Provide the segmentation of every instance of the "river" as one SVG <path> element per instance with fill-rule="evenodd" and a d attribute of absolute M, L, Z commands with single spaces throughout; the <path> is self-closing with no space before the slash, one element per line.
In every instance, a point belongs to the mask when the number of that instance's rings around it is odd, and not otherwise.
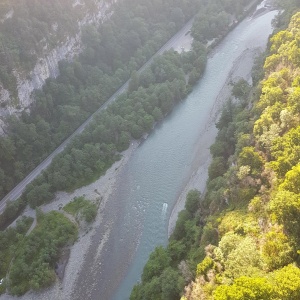
<path fill-rule="evenodd" d="M 207 167 L 209 160 L 209 148 L 216 135 L 217 131 L 213 124 L 217 108 L 216 99 L 226 83 L 235 63 L 245 52 L 258 48 L 265 48 L 268 37 L 272 30 L 271 22 L 277 12 L 273 11 L 243 21 L 222 41 L 209 57 L 205 74 L 189 96 L 175 108 L 171 114 L 161 123 L 135 151 L 118 176 L 116 187 L 105 207 L 102 221 L 98 226 L 79 274 L 75 290 L 72 295 L 71 299 L 100 300 L 127 300 L 134 284 L 139 280 L 143 267 L 147 260 L 150 253 L 157 245 L 167 245 L 169 216 L 179 196 L 195 171 L 202 167 L 203 171 L 202 182 L 204 186 L 207 176 Z"/>

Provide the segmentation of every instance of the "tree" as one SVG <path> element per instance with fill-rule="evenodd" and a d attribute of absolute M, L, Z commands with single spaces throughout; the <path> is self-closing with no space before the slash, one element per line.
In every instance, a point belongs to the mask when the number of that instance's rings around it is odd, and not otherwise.
<path fill-rule="evenodd" d="M 208 271 L 214 267 L 214 262 L 212 258 L 208 256 L 206 256 L 203 260 L 202 262 L 197 265 L 197 269 L 196 272 L 197 276 L 204 275 L 206 275 Z"/>
<path fill-rule="evenodd" d="M 187 195 L 186 199 L 185 208 L 189 213 L 194 214 L 198 209 L 200 204 L 200 200 L 201 194 L 198 190 L 194 189 L 195 190 L 190 190 Z"/>
<path fill-rule="evenodd" d="M 128 91 L 129 93 L 133 93 L 132 92 L 137 90 L 139 86 L 139 76 L 137 72 L 135 71 L 133 71 L 129 82 Z"/>
<path fill-rule="evenodd" d="M 174 105 L 173 96 L 172 92 L 171 91 L 166 83 L 163 83 L 156 88 L 156 94 L 159 100 L 160 104 L 161 111 L 165 114 L 169 112 L 170 112 Z"/>
<path fill-rule="evenodd" d="M 222 157 L 215 157 L 209 167 L 208 173 L 209 175 L 209 179 L 212 180 L 215 178 L 216 178 L 223 175 L 226 171 L 227 170 L 226 166 L 226 162 L 224 162 L 224 158 Z"/>
<path fill-rule="evenodd" d="M 189 85 L 193 86 L 194 85 L 195 85 L 200 78 L 201 76 L 201 72 L 199 71 L 195 68 L 193 68 L 189 75 L 189 79 L 188 81 Z"/>
<path fill-rule="evenodd" d="M 231 232 L 227 232 L 222 238 L 220 242 L 219 243 L 219 247 L 221 250 L 223 254 L 225 259 L 227 259 L 228 255 L 235 249 L 236 249 L 241 242 L 243 238 L 239 235 L 235 233 Z"/>
<path fill-rule="evenodd" d="M 141 294 L 141 298 L 139 298 L 137 299 L 144 300 L 163 300 L 163 298 L 161 296 L 161 285 L 160 278 L 155 276 L 150 280 L 146 281 L 144 286 L 143 286 Z"/>
<path fill-rule="evenodd" d="M 284 182 L 280 185 L 280 188 L 284 190 L 287 190 L 296 194 L 300 194 L 300 164 L 293 166 L 292 170 L 291 170 L 286 173 Z"/>
<path fill-rule="evenodd" d="M 173 21 L 176 25 L 177 28 L 181 28 L 183 26 L 184 22 L 184 15 L 182 9 L 178 7 L 176 7 L 171 10 L 171 21 Z"/>
<path fill-rule="evenodd" d="M 167 248 L 168 254 L 172 260 L 172 263 L 178 264 L 185 256 L 186 254 L 187 248 L 183 241 L 170 240 Z"/>
<path fill-rule="evenodd" d="M 278 269 L 290 263 L 294 260 L 294 252 L 289 240 L 287 236 L 282 232 L 278 230 L 276 232 L 274 229 L 270 231 L 265 235 L 263 246 L 262 249 L 263 258 L 267 265 L 269 270 L 273 270 Z"/>
<path fill-rule="evenodd" d="M 248 83 L 245 79 L 240 79 L 239 81 L 233 84 L 232 93 L 232 95 L 242 101 L 246 101 L 251 89 L 250 85 Z"/>
<path fill-rule="evenodd" d="M 184 237 L 186 232 L 185 223 L 191 218 L 191 214 L 186 210 L 182 210 L 178 215 L 178 217 L 174 231 L 171 237 L 171 239 L 180 240 Z"/>
<path fill-rule="evenodd" d="M 90 223 L 90 222 L 94 221 L 97 215 L 97 206 L 94 204 L 90 204 L 89 202 L 89 205 L 87 205 L 83 208 L 82 213 L 86 222 Z"/>
<path fill-rule="evenodd" d="M 34 208 L 37 206 L 41 205 L 41 204 L 49 202 L 53 197 L 54 196 L 52 192 L 50 190 L 50 186 L 48 183 L 44 183 L 38 186 L 33 186 L 32 189 L 30 189 L 26 196 L 26 198 L 31 207 Z"/>
<path fill-rule="evenodd" d="M 283 224 L 286 231 L 299 241 L 300 226 L 299 222 L 300 212 L 300 195 L 294 193 L 289 191 L 279 191 L 272 197 L 270 202 L 269 207 L 272 213 L 274 219 L 278 221 L 281 224 Z"/>
<path fill-rule="evenodd" d="M 145 131 L 148 132 L 152 129 L 154 122 L 154 117 L 153 119 L 152 115 L 146 114 L 143 118 L 143 123 Z"/>
<path fill-rule="evenodd" d="M 184 280 L 177 270 L 176 271 L 170 267 L 167 267 L 163 272 L 160 278 L 161 284 L 161 291 L 162 289 L 161 295 L 161 299 L 166 300 L 168 300 L 179 299 L 180 295 L 185 283 Z"/>
<path fill-rule="evenodd" d="M 133 124 L 130 130 L 131 134 L 134 139 L 139 139 L 141 138 L 143 134 L 143 130 L 142 127 L 136 124 Z"/>
<path fill-rule="evenodd" d="M 299 299 L 300 297 L 300 269 L 294 265 L 291 264 L 281 269 L 274 272 L 271 276 L 271 280 L 273 284 L 275 292 L 275 295 L 278 297 L 275 299 L 283 299 L 290 300 Z"/>
<path fill-rule="evenodd" d="M 225 262 L 225 274 L 230 278 L 237 278 L 241 276 L 258 276 L 261 272 L 260 270 L 262 266 L 262 262 L 255 242 L 253 238 L 247 236 L 243 239 L 240 242 L 235 249 L 234 249 L 229 253 Z"/>
<path fill-rule="evenodd" d="M 258 278 L 251 278 L 243 276 L 235 280 L 233 285 L 228 286 L 228 285 L 219 285 L 213 293 L 214 300 L 242 300 L 246 299 L 251 300 L 266 300 L 273 299 L 272 296 L 274 295 L 273 290 L 273 286 L 264 278 L 256 277 Z"/>
<path fill-rule="evenodd" d="M 162 273 L 164 269 L 168 267 L 170 262 L 170 258 L 168 255 L 167 250 L 160 246 L 155 248 L 154 252 L 151 253 L 148 261 L 145 266 L 143 270 L 142 279 L 143 282 L 149 282 L 151 281 L 153 277 L 159 277 Z"/>
<path fill-rule="evenodd" d="M 163 115 L 160 109 L 161 108 L 155 107 L 152 114 L 155 120 L 157 121 L 161 121 L 163 119 Z"/>
<path fill-rule="evenodd" d="M 239 155 L 239 165 L 244 166 L 250 166 L 251 167 L 251 171 L 253 175 L 256 175 L 260 174 L 263 166 L 263 160 L 259 154 L 257 153 L 253 147 L 244 147 L 242 151 Z"/>

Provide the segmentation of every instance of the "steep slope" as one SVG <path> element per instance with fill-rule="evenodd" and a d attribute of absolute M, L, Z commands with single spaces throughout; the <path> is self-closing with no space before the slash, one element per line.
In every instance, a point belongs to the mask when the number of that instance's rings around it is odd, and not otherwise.
<path fill-rule="evenodd" d="M 240 100 L 236 102 L 228 101 L 217 124 L 219 131 L 217 139 L 211 150 L 213 161 L 209 169 L 209 177 L 206 194 L 202 197 L 198 191 L 192 191 L 188 194 L 185 210 L 181 212 L 167 248 L 157 248 L 151 255 L 144 269 L 141 283 L 135 286 L 130 299 L 178 299 L 178 291 L 187 283 L 181 300 L 215 299 L 219 300 L 260 299 L 300 299 L 299 239 L 300 195 L 300 156 L 299 61 L 300 12 L 293 16 L 287 29 L 279 32 L 271 38 L 269 54 L 264 63 L 264 78 L 255 90 L 249 95 L 249 88 L 245 82 L 239 82 L 233 89 L 234 96 Z M 259 70 L 255 70 L 254 82 L 258 79 Z"/>
<path fill-rule="evenodd" d="M 260 98 L 251 111 L 249 120 L 253 125 L 251 130 L 239 132 L 234 155 L 231 160 L 233 164 L 222 177 L 210 176 L 210 186 L 219 180 L 224 180 L 219 199 L 213 196 L 213 190 L 209 191 L 206 202 L 212 214 L 204 228 L 213 227 L 218 233 L 216 240 L 205 247 L 206 257 L 197 267 L 196 281 L 186 289 L 185 299 L 300 299 L 300 286 L 298 262 L 299 237 L 300 171 L 300 141 L 299 137 L 300 127 L 299 90 L 299 47 L 297 43 L 300 31 L 300 12 L 292 17 L 288 28 L 278 33 L 271 38 L 270 54 L 264 63 L 265 78 L 261 83 L 261 93 Z M 221 213 L 216 213 L 216 207 L 224 209 Z M 219 158 L 215 156 L 214 163 Z"/>
<path fill-rule="evenodd" d="M 58 0 L 52 1 L 2 1 L 0 5 L 1 32 L 0 41 L 1 39 L 0 53 L 0 118 L 8 114 L 19 112 L 29 107 L 33 100 L 31 93 L 36 89 L 40 89 L 48 77 L 55 77 L 59 74 L 58 65 L 59 61 L 66 59 L 69 60 L 79 53 L 81 48 L 81 29 L 83 25 L 90 24 L 96 24 L 101 22 L 111 15 L 111 11 L 112 1 L 99 0 L 95 1 L 87 0 L 76 1 L 72 0 L 62 1 Z"/>

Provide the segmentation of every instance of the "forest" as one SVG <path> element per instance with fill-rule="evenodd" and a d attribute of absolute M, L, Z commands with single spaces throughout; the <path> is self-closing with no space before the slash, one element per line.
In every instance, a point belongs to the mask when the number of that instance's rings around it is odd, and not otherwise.
<path fill-rule="evenodd" d="M 248 1 L 216 0 L 210 2 L 193 0 L 187 1 L 142 1 L 128 0 L 118 4 L 110 20 L 98 27 L 90 25 L 83 28 L 82 39 L 84 46 L 83 52 L 72 62 L 61 62 L 59 78 L 49 79 L 41 91 L 35 91 L 35 100 L 29 112 L 23 112 L 20 117 L 11 117 L 7 119 L 6 135 L 0 137 L 0 192 L 1 198 L 114 93 L 130 77 L 129 89 L 104 111 L 96 115 L 92 123 L 81 135 L 74 138 L 64 151 L 55 158 L 49 168 L 39 177 L 29 185 L 20 199 L 9 203 L 0 217 L 1 238 L 6 241 L 1 249 L 0 258 L 7 263 L 1 265 L 1 277 L 7 276 L 0 289 L 0 293 L 7 291 L 16 295 L 22 295 L 30 289 L 38 290 L 47 287 L 55 281 L 54 267 L 62 251 L 76 240 L 78 225 L 71 222 L 65 215 L 70 214 L 89 223 L 96 218 L 97 205 L 82 198 L 76 198 L 63 208 L 64 212 L 56 212 L 42 213 L 37 207 L 53 200 L 56 191 L 70 191 L 94 181 L 108 169 L 114 161 L 118 160 L 132 139 L 139 139 L 167 115 L 178 102 L 183 100 L 201 76 L 205 69 L 207 52 L 206 43 L 213 38 L 221 38 L 230 30 L 233 18 L 241 19 L 245 13 L 243 8 Z M 192 18 L 197 10 L 201 13 L 196 17 L 192 32 L 194 39 L 192 51 L 181 54 L 171 50 L 156 58 L 150 66 L 141 73 L 136 72 L 183 24 Z M 27 205 L 37 209 L 37 226 L 28 233 L 32 220 L 26 218 L 17 229 L 6 227 L 19 216 Z M 215 21 L 219 15 L 221 20 L 216 25 Z M 7 239 L 10 234 L 13 238 Z"/>
<path fill-rule="evenodd" d="M 208 172 L 207 191 L 203 196 L 196 190 L 191 190 L 187 196 L 185 208 L 180 214 L 174 231 L 166 248 L 158 247 L 151 255 L 143 271 L 141 282 L 134 287 L 130 299 L 179 299 L 183 300 L 214 299 L 218 300 L 267 299 L 300 299 L 299 243 L 300 191 L 300 159 L 299 52 L 298 38 L 300 27 L 300 13 L 295 13 L 286 25 L 291 12 L 295 12 L 295 2 L 291 1 L 284 14 L 278 18 L 277 23 L 283 29 L 271 37 L 268 51 L 263 63 L 259 59 L 254 67 L 252 87 L 242 80 L 234 85 L 232 92 L 236 101 L 228 100 L 216 125 L 219 131 L 216 141 L 210 148 L 213 159 Z"/>

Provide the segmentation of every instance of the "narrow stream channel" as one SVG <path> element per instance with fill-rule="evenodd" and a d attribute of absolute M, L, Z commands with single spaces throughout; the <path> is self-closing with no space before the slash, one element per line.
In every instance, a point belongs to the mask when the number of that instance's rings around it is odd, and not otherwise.
<path fill-rule="evenodd" d="M 234 29 L 214 51 L 208 61 L 206 72 L 191 94 L 162 122 L 136 150 L 120 174 L 117 180 L 117 187 L 105 209 L 104 217 L 95 234 L 84 264 L 80 271 L 77 287 L 71 299 L 112 300 L 127 300 L 134 284 L 139 280 L 143 267 L 147 260 L 150 253 L 157 245 L 167 245 L 167 237 L 168 223 L 171 212 L 182 190 L 199 164 L 207 165 L 207 159 L 209 148 L 215 137 L 217 132 L 214 126 L 206 127 L 211 121 L 211 114 L 217 97 L 232 70 L 234 62 L 240 57 L 245 50 L 260 47 L 264 49 L 269 35 L 272 31 L 271 21 L 278 12 L 273 11 L 253 18 L 247 18 Z M 109 231 L 109 238 L 103 245 L 104 233 Z M 202 182 L 206 181 L 206 174 Z M 101 248 L 101 255 L 97 255 Z"/>

